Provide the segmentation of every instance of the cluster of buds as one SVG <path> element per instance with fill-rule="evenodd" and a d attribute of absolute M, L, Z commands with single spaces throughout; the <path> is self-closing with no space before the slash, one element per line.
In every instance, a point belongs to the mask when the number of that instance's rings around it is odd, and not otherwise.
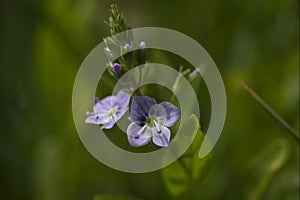
<path fill-rule="evenodd" d="M 115 4 L 111 5 L 109 21 L 105 23 L 109 26 L 111 36 L 104 38 L 105 47 L 104 50 L 107 56 L 108 60 L 108 70 L 111 75 L 118 79 L 126 72 L 136 66 L 143 64 L 145 64 L 146 60 L 145 47 L 145 42 L 140 42 L 139 46 L 139 50 L 135 51 L 132 51 L 132 46 L 133 36 L 130 25 L 127 24 L 125 19 L 123 13 L 120 12 Z M 122 34 L 122 37 L 110 37 L 124 32 L 127 34 Z M 119 58 L 118 55 L 122 55 Z"/>

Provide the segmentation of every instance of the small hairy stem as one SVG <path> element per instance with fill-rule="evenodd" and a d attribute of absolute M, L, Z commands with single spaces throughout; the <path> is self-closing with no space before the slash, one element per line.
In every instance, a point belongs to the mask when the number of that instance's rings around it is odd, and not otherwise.
<path fill-rule="evenodd" d="M 294 129 L 280 116 L 259 96 L 247 85 L 242 81 L 241 83 L 245 90 L 258 102 L 267 113 L 286 129 L 295 140 L 300 144 L 300 142 L 299 133 Z"/>

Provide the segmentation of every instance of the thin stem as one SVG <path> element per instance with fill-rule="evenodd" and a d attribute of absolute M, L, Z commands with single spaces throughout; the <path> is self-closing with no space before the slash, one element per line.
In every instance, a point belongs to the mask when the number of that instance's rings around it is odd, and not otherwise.
<path fill-rule="evenodd" d="M 175 93 L 177 92 L 178 87 L 178 83 L 182 74 L 183 67 L 181 64 L 179 67 L 179 72 L 177 76 L 175 81 L 174 82 L 173 87 L 172 85 L 173 92 L 171 97 L 170 98 L 169 102 L 172 103 L 175 99 L 176 95 L 175 97 Z"/>
<path fill-rule="evenodd" d="M 277 122 L 281 124 L 290 134 L 293 138 L 297 140 L 300 145 L 300 142 L 299 133 L 294 129 L 280 116 L 259 96 L 247 85 L 242 81 L 241 83 L 245 90 L 257 101 L 268 114 L 272 117 L 277 120 Z"/>
<path fill-rule="evenodd" d="M 139 74 L 138 83 L 138 87 L 140 87 L 142 82 L 142 67 L 140 67 L 139 70 Z"/>
<path fill-rule="evenodd" d="M 174 103 L 173 102 L 175 99 L 175 94 L 173 93 L 169 101 L 170 103 Z"/>

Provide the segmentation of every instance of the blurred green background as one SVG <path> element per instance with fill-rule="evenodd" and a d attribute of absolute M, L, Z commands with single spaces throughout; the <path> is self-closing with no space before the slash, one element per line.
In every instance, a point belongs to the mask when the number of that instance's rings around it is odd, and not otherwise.
<path fill-rule="evenodd" d="M 117 3 L 130 24 L 134 27 L 154 26 L 170 28 L 182 32 L 199 42 L 209 53 L 217 65 L 223 77 L 227 93 L 228 107 L 226 123 L 220 139 L 214 149 L 212 161 L 206 176 L 191 187 L 181 199 L 299 199 L 299 146 L 295 140 L 250 97 L 240 85 L 240 81 L 244 80 L 297 130 L 299 129 L 299 1 L 295 0 L 211 0 L 163 0 L 132 0 L 128 1 L 76 0 L 0 0 L 0 41 L 1 90 L 0 177 L 0 200 L 13 199 L 93 199 L 96 194 L 122 195 L 131 196 L 141 199 L 170 199 L 175 198 L 168 190 L 160 171 L 143 174 L 128 174 L 106 167 L 91 156 L 81 142 L 74 127 L 71 106 L 72 88 L 76 73 L 85 56 L 109 33 L 108 27 L 102 22 L 108 18 L 108 9 L 111 3 Z M 208 120 L 207 108 L 203 108 L 203 127 L 207 126 Z M 201 91 L 199 95 L 201 101 Z"/>

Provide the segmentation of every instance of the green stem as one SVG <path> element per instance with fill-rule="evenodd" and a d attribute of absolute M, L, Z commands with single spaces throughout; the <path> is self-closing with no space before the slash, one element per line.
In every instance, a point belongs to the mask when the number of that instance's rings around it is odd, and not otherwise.
<path fill-rule="evenodd" d="M 179 67 L 179 72 L 177 76 L 175 81 L 174 82 L 173 87 L 172 85 L 173 92 L 171 97 L 170 98 L 169 102 L 172 103 L 175 99 L 176 95 L 175 97 L 175 93 L 176 93 L 178 89 L 178 85 L 180 78 L 182 74 L 183 67 L 181 64 Z"/>
<path fill-rule="evenodd" d="M 245 90 L 257 101 L 268 114 L 272 117 L 277 120 L 277 122 L 281 124 L 290 134 L 300 145 L 300 142 L 299 133 L 294 129 L 280 116 L 259 96 L 247 85 L 242 81 L 241 83 Z"/>
<path fill-rule="evenodd" d="M 140 88 L 139 88 L 135 90 L 134 94 L 137 96 L 143 96 L 142 92 L 141 92 Z"/>
<path fill-rule="evenodd" d="M 173 93 L 169 101 L 170 103 L 174 103 L 173 102 L 175 99 L 175 94 Z"/>

